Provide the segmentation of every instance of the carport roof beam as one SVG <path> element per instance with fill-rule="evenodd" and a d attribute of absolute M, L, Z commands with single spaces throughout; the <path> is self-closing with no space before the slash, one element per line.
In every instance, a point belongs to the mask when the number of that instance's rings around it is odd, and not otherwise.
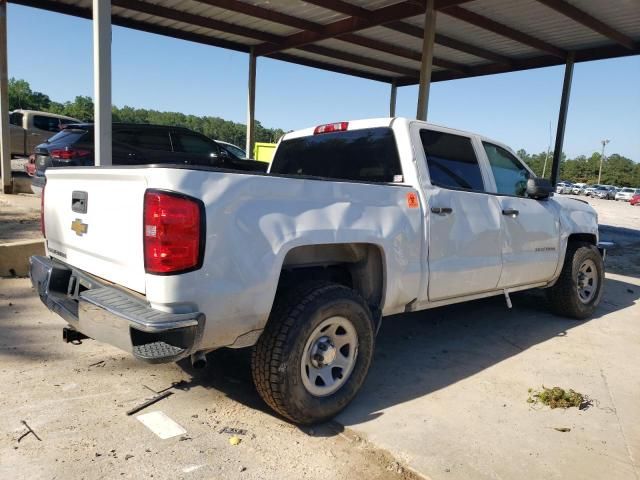
<path fill-rule="evenodd" d="M 611 27 L 600 20 L 594 17 L 574 6 L 562 0 L 536 0 L 539 2 L 559 12 L 569 18 L 605 36 L 629 49 L 635 49 L 636 45 L 633 39 Z"/>

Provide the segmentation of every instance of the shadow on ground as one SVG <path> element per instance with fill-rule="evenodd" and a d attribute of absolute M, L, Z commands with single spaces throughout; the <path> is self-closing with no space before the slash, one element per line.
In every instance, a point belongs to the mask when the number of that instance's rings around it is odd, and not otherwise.
<path fill-rule="evenodd" d="M 477 373 L 552 338 L 565 336 L 568 331 L 585 323 L 554 316 L 548 313 L 545 296 L 541 290 L 511 295 L 514 307 L 509 311 L 502 296 L 419 312 L 385 318 L 378 336 L 373 365 L 364 387 L 355 401 L 344 414 L 349 424 L 365 422 L 380 416 L 385 408 L 428 395 Z M 60 342 L 60 330 L 64 323 L 47 321 L 39 326 L 38 319 L 29 326 L 19 314 L 28 294 L 35 295 L 30 288 L 22 288 L 7 292 L 0 292 L 0 356 L 11 356 L 43 362 L 56 356 L 46 342 Z M 179 387 L 185 391 L 197 387 L 214 390 L 251 408 L 271 413 L 253 387 L 250 370 L 250 351 L 224 349 L 208 354 L 208 369 L 194 370 L 187 359 L 178 364 L 188 377 Z M 640 288 L 618 277 L 606 279 L 604 298 L 594 317 L 587 321 L 596 321 L 605 314 L 629 307 L 640 299 Z M 119 368 L 143 368 L 128 356 Z M 315 435 L 333 435 L 336 428 L 316 429 Z M 175 381 L 185 379 L 180 374 Z M 164 379 L 171 381 L 171 374 Z"/>
<path fill-rule="evenodd" d="M 373 365 L 364 387 L 357 399 L 346 411 L 349 423 L 361 423 L 378 417 L 385 408 L 424 396 L 471 376 L 525 350 L 554 337 L 565 336 L 569 330 L 585 323 L 552 315 L 548 311 L 545 295 L 540 291 L 512 294 L 513 308 L 509 311 L 502 296 L 419 312 L 385 318 L 378 336 Z M 192 377 L 187 388 L 197 385 L 218 390 L 230 397 L 252 408 L 269 411 L 256 392 L 251 381 L 249 350 L 230 350 L 224 349 L 208 354 L 209 367 L 204 370 L 193 370 L 188 360 L 179 364 Z M 640 287 L 622 281 L 608 278 L 606 282 L 605 296 L 594 317 L 586 321 L 597 321 L 602 315 L 628 307 L 640 298 Z M 335 434 L 335 429 L 315 430 L 315 434 Z"/>

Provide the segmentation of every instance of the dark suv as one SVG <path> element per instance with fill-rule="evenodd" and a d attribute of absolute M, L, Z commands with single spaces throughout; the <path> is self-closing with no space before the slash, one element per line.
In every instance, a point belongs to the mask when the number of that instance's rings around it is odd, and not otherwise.
<path fill-rule="evenodd" d="M 112 164 L 117 165 L 169 164 L 182 164 L 207 166 L 245 171 L 267 171 L 268 163 L 239 158 L 204 135 L 185 128 L 142 124 L 130 124 L 114 123 L 112 129 Z M 45 170 L 49 167 L 80 166 L 94 165 L 94 124 L 74 124 L 68 126 L 45 142 L 35 148 L 35 172 L 32 183 L 34 192 L 39 192 L 45 184 Z"/>

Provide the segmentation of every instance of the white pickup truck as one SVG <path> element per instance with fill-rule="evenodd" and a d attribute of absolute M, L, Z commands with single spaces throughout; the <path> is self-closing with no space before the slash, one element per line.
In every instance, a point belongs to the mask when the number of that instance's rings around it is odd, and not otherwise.
<path fill-rule="evenodd" d="M 601 299 L 604 279 L 603 252 L 599 251 L 597 214 L 586 202 L 553 196 L 550 183 L 535 176 L 506 146 L 478 135 L 402 118 L 385 118 L 329 124 L 289 133 L 279 142 L 269 173 L 230 172 L 213 168 L 183 166 L 49 168 L 43 202 L 43 225 L 48 256 L 31 257 L 31 279 L 44 303 L 67 321 L 66 338 L 72 340 L 85 336 L 114 345 L 147 362 L 171 362 L 190 356 L 194 366 L 204 366 L 207 352 L 224 347 L 253 347 L 252 368 L 256 389 L 274 410 L 298 423 L 312 423 L 332 417 L 353 399 L 366 377 L 382 317 L 496 295 L 528 289 L 546 288 L 554 312 L 581 320 L 591 315 Z"/>

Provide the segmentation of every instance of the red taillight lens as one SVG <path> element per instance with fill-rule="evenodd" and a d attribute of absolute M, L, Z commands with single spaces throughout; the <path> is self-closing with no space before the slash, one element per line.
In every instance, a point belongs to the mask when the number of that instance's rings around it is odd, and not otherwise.
<path fill-rule="evenodd" d="M 80 149 L 76 149 L 67 147 L 63 149 L 54 149 L 49 152 L 51 158 L 63 160 L 68 160 L 77 158 L 86 157 L 92 153 L 88 150 Z"/>
<path fill-rule="evenodd" d="M 332 133 L 330 132 L 346 131 L 348 127 L 348 122 L 336 122 L 338 123 L 333 123 L 317 126 L 314 130 L 314 134 Z"/>
<path fill-rule="evenodd" d="M 170 274 L 181 273 L 199 268 L 201 264 L 204 245 L 204 227 L 202 223 L 202 205 L 200 201 L 181 195 L 161 191 L 147 190 L 144 196 L 144 251 L 145 269 L 147 273 L 160 274 Z"/>
<path fill-rule="evenodd" d="M 41 196 L 41 210 L 40 214 L 41 226 L 41 231 L 43 236 L 47 236 L 45 234 L 45 226 L 44 207 L 45 191 L 46 185 L 42 187 Z"/>

